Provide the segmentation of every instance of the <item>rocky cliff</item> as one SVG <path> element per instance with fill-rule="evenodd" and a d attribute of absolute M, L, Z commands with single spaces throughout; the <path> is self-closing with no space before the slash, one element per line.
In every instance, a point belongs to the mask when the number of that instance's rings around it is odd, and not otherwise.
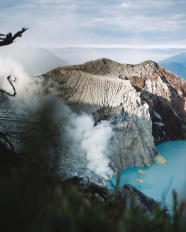
<path fill-rule="evenodd" d="M 45 86 L 48 86 L 49 92 L 61 98 L 67 102 L 75 112 L 79 114 L 84 113 L 91 115 L 94 119 L 96 125 L 103 120 L 108 120 L 113 129 L 114 133 L 111 139 L 108 149 L 111 168 L 117 172 L 128 167 L 138 166 L 151 165 L 151 160 L 155 154 L 156 150 L 154 144 L 154 139 L 152 135 L 152 124 L 149 112 L 149 107 L 147 103 L 141 100 L 140 95 L 131 84 L 130 80 L 119 78 L 121 69 L 117 67 L 118 63 L 106 59 L 102 59 L 97 61 L 89 62 L 83 65 L 75 66 L 71 66 L 55 69 L 42 76 L 45 78 Z M 121 68 L 126 66 L 120 65 Z"/>
<path fill-rule="evenodd" d="M 139 166 L 150 166 L 153 158 L 156 152 L 155 145 L 169 139 L 185 139 L 186 135 L 186 106 L 185 102 L 186 98 L 186 82 L 178 77 L 175 76 L 152 61 L 147 61 L 137 65 L 128 65 L 122 64 L 106 59 L 95 60 L 82 65 L 68 66 L 55 69 L 39 77 L 35 77 L 35 82 L 22 89 L 22 94 L 18 99 L 19 104 L 14 104 L 14 101 L 9 99 L 4 93 L 0 95 L 1 116 L 0 121 L 2 135 L 0 140 L 4 143 L 11 149 L 15 149 L 17 153 L 22 152 L 34 162 L 43 165 L 48 164 L 52 170 L 58 170 L 63 178 L 68 178 L 74 175 L 83 176 L 87 176 L 93 181 L 99 182 L 94 172 L 94 166 L 89 169 L 90 165 L 86 165 L 93 157 L 82 156 L 82 150 L 72 144 L 74 140 L 69 143 L 66 139 L 69 135 L 66 128 L 66 124 L 71 127 L 71 139 L 74 133 L 78 133 L 74 129 L 77 122 L 76 118 L 73 114 L 79 115 L 86 114 L 93 119 L 95 128 L 97 128 L 104 121 L 108 122 L 113 132 L 108 144 L 107 145 L 107 156 L 104 162 L 109 163 L 109 167 L 112 171 L 112 175 L 128 167 Z M 71 108 L 73 113 L 64 105 L 61 112 L 57 110 L 62 104 L 57 100 L 44 100 L 42 96 L 54 96 L 64 100 Z M 35 91 L 37 102 L 33 96 L 27 106 L 28 101 L 21 97 L 27 93 L 33 86 L 37 90 L 39 85 L 39 90 Z M 19 82 L 15 79 L 14 84 L 18 92 Z M 81 143 L 81 148 L 85 145 L 78 140 L 75 143 Z M 98 158 L 94 164 L 100 166 Z M 109 177 L 102 175 L 101 181 Z M 83 137 L 90 136 L 86 133 Z M 94 146 L 89 140 L 89 145 Z M 91 155 L 96 154 L 96 149 Z M 23 105 L 19 105 L 23 99 Z M 87 148 L 83 150 L 85 154 L 86 153 Z"/>
<path fill-rule="evenodd" d="M 170 71 L 166 70 L 152 61 L 147 61 L 138 65 L 132 66 L 128 66 L 128 73 L 123 71 L 123 75 L 127 77 L 131 82 L 131 83 L 136 89 L 140 94 L 140 98 L 144 101 L 149 105 L 150 113 L 153 124 L 153 134 L 156 144 L 160 143 L 166 140 L 186 139 L 186 81 L 174 75 Z"/>
<path fill-rule="evenodd" d="M 89 109 L 89 113 L 98 112 L 94 114 L 96 120 L 104 115 L 110 113 L 109 109 L 116 107 L 123 107 L 124 112 L 134 116 L 135 115 L 139 118 L 139 109 L 145 109 L 149 110 L 152 122 L 152 131 L 155 143 L 158 144 L 166 140 L 185 139 L 186 137 L 186 81 L 166 70 L 153 61 L 147 61 L 137 65 L 122 64 L 106 59 L 102 59 L 94 61 L 88 62 L 83 65 L 67 67 L 54 70 L 45 75 L 46 78 L 51 78 L 58 82 L 61 86 L 63 88 L 61 96 L 63 98 L 73 105 L 75 103 L 77 112 L 83 110 L 87 112 L 86 108 L 84 104 L 91 105 Z M 73 92 L 68 90 L 70 88 L 74 89 L 73 84 L 78 88 Z M 101 88 L 101 84 L 95 84 L 99 78 L 99 83 L 103 83 L 105 88 Z M 92 79 L 93 81 L 92 86 L 87 81 Z M 83 83 L 83 92 L 79 87 Z M 145 114 L 142 113 L 140 117 L 143 118 Z M 68 88 L 65 87 L 68 81 Z M 91 94 L 91 99 L 87 96 Z M 108 112 L 105 113 L 106 107 Z M 98 88 L 101 92 L 98 93 Z M 133 86 L 137 92 L 134 91 Z M 83 107 L 79 105 L 84 105 L 84 109 Z M 149 106 L 145 105 L 146 102 Z"/>

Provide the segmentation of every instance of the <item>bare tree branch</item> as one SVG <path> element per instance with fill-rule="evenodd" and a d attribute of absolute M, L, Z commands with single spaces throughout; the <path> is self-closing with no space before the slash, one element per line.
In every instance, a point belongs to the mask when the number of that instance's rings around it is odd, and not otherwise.
<path fill-rule="evenodd" d="M 4 37 L 6 35 L 4 34 L 0 34 L 1 37 L 3 36 Z M 4 40 L 5 38 L 0 38 L 0 40 Z"/>
<path fill-rule="evenodd" d="M 22 34 L 29 28 L 23 28 L 21 29 L 23 30 L 19 31 L 12 36 L 12 33 L 8 33 L 5 37 L 5 34 L 0 34 L 0 46 L 3 46 L 8 45 L 14 42 L 14 40 L 18 37 L 22 37 Z M 2 132 L 0 132 L 0 148 L 2 148 L 2 139 L 5 142 L 6 148 L 8 144 L 10 148 L 14 153 L 14 147 L 12 143 L 11 143 L 7 137 L 7 134 Z M 8 82 L 9 82 L 13 89 L 13 94 L 11 94 L 4 90 L 0 89 L 0 93 L 7 94 L 9 96 L 13 96 L 13 97 L 17 94 L 16 91 L 16 90 L 11 80 L 11 73 L 7 78 Z"/>
<path fill-rule="evenodd" d="M 8 45 L 14 42 L 14 40 L 18 37 L 22 37 L 22 33 L 23 33 L 29 28 L 23 28 L 21 29 L 23 30 L 19 31 L 12 36 L 12 33 L 8 33 L 6 36 L 6 38 L 4 34 L 0 34 L 0 46 L 3 46 Z"/>
<path fill-rule="evenodd" d="M 1 90 L 0 88 L 0 92 L 8 95 L 9 96 L 15 96 L 17 94 L 16 91 L 16 90 L 13 84 L 12 83 L 11 78 L 10 80 L 11 76 L 11 73 L 7 78 L 7 79 L 12 87 L 14 92 L 15 93 L 11 94 L 9 93 L 4 90 Z"/>

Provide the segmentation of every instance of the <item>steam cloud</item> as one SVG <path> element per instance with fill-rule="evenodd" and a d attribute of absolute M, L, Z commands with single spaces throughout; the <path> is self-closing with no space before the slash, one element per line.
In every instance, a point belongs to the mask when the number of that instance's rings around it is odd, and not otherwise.
<path fill-rule="evenodd" d="M 25 117 L 30 117 L 34 120 L 41 122 L 50 129 L 55 130 L 60 137 L 61 141 L 61 146 L 65 145 L 68 149 L 70 159 L 78 156 L 79 160 L 86 165 L 86 168 L 101 177 L 106 178 L 110 177 L 113 173 L 109 166 L 108 152 L 107 149 L 108 143 L 112 135 L 112 130 L 108 122 L 102 122 L 96 126 L 94 126 L 94 120 L 89 116 L 84 114 L 82 115 L 78 115 L 71 110 L 63 101 L 52 95 L 52 91 L 54 93 L 55 86 L 51 87 L 49 85 L 44 87 L 44 82 L 42 77 L 31 77 L 24 72 L 23 68 L 13 61 L 4 60 L 0 57 L 0 78 L 1 88 L 11 93 L 12 89 L 6 78 L 11 73 L 13 83 L 16 89 L 17 94 L 16 97 L 9 99 L 14 110 L 17 114 L 24 113 Z M 51 95 L 44 95 L 47 87 L 49 92 L 51 90 Z"/>
<path fill-rule="evenodd" d="M 100 123 L 98 126 L 94 127 L 94 123 L 93 121 L 89 116 L 85 115 L 80 116 L 74 115 L 72 115 L 70 119 L 69 124 L 66 128 L 67 132 L 68 130 L 69 135 L 73 140 L 75 142 L 75 146 L 80 146 L 81 149 L 86 156 L 88 162 L 87 167 L 90 170 L 96 173 L 97 175 L 104 176 L 108 175 L 112 173 L 110 168 L 108 167 L 109 163 L 109 160 L 106 155 L 108 142 L 112 135 L 112 131 L 111 128 L 108 123 L 104 122 Z"/>

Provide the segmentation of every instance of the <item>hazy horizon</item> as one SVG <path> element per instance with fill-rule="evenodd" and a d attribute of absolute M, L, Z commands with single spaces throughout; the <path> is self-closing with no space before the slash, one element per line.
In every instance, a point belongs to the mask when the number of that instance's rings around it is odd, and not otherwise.
<path fill-rule="evenodd" d="M 0 33 L 5 34 L 9 32 L 15 33 L 23 27 L 27 27 L 30 29 L 25 32 L 22 38 L 18 38 L 15 47 L 19 43 L 24 45 L 50 47 L 101 47 L 106 48 L 120 47 L 163 48 L 186 48 L 186 34 L 185 29 L 186 23 L 185 19 L 186 15 L 186 1 L 182 0 L 168 0 L 164 1 L 158 0 L 154 1 L 140 0 L 101 0 L 84 0 L 80 1 L 70 0 L 5 0 L 1 0 L 1 6 L 0 10 L 1 16 L 1 29 Z"/>
<path fill-rule="evenodd" d="M 121 63 L 135 64 L 143 62 L 147 60 L 152 60 L 156 62 L 159 62 L 163 60 L 168 58 L 186 51 L 186 49 L 184 48 L 174 48 L 168 49 L 154 48 L 150 49 L 138 48 L 108 48 L 86 47 L 76 47 L 56 48 L 46 48 L 48 47 L 44 48 L 52 52 L 59 57 L 64 60 L 68 63 L 72 65 L 85 63 L 85 62 L 97 59 L 104 58 L 110 59 L 118 62 Z"/>
<path fill-rule="evenodd" d="M 82 64 L 89 61 L 104 58 L 110 59 L 117 62 L 122 63 L 135 64 L 143 62 L 147 60 L 152 60 L 156 62 L 159 62 L 163 60 L 179 54 L 183 52 L 186 52 L 186 48 L 163 48 L 165 49 L 159 48 L 120 48 L 111 48 L 89 47 L 63 47 L 59 48 L 53 47 L 45 47 L 43 46 L 39 47 L 29 46 L 25 46 L 21 44 L 16 43 L 9 46 L 5 46 L 1 48 L 0 54 L 1 56 L 5 55 L 9 57 L 15 57 L 15 52 L 17 56 L 25 53 L 22 51 L 26 48 L 32 48 L 36 56 L 38 52 L 38 59 L 40 56 L 41 48 L 49 51 L 66 62 L 70 65 Z M 26 54 L 28 57 L 28 50 Z M 30 55 L 33 53 L 31 51 Z M 37 50 L 38 47 L 38 51 Z"/>

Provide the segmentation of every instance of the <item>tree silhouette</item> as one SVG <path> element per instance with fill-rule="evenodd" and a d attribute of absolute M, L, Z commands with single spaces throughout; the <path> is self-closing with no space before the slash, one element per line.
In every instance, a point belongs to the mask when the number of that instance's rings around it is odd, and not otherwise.
<path fill-rule="evenodd" d="M 4 34 L 0 34 L 0 46 L 3 46 L 8 45 L 14 42 L 14 40 L 18 37 L 22 37 L 22 34 L 27 30 L 29 29 L 24 27 L 23 27 L 21 31 L 19 31 L 12 36 L 12 33 L 11 32 L 9 33 L 5 36 Z M 8 82 L 9 82 L 13 89 L 14 93 L 12 94 L 9 93 L 4 90 L 0 89 L 0 92 L 6 94 L 10 96 L 15 96 L 16 94 L 16 90 L 11 80 L 11 73 L 7 78 Z"/>
<path fill-rule="evenodd" d="M 14 42 L 14 40 L 18 37 L 22 37 L 22 34 L 29 28 L 23 28 L 21 29 L 23 30 L 19 31 L 12 36 L 12 34 L 11 32 L 9 33 L 5 36 L 5 34 L 0 34 L 0 46 L 3 46 L 8 45 Z M 14 148 L 12 144 L 7 137 L 7 134 L 5 132 L 1 132 L 0 130 L 0 149 L 2 153 L 2 148 L 5 150 L 3 150 L 4 152 L 8 151 L 8 146 L 14 153 Z M 11 94 L 6 91 L 2 89 L 0 89 L 0 93 L 5 94 L 9 96 L 15 97 L 17 93 L 16 92 L 15 86 L 13 84 L 11 78 L 11 73 L 7 78 L 8 82 L 9 82 L 13 89 L 13 93 Z"/>
<path fill-rule="evenodd" d="M 21 29 L 23 30 L 19 31 L 12 36 L 12 33 L 11 32 L 7 34 L 6 33 L 6 37 L 4 34 L 0 34 L 0 46 L 3 46 L 8 45 L 14 42 L 14 40 L 18 37 L 22 37 L 22 34 L 29 28 L 23 28 Z"/>

